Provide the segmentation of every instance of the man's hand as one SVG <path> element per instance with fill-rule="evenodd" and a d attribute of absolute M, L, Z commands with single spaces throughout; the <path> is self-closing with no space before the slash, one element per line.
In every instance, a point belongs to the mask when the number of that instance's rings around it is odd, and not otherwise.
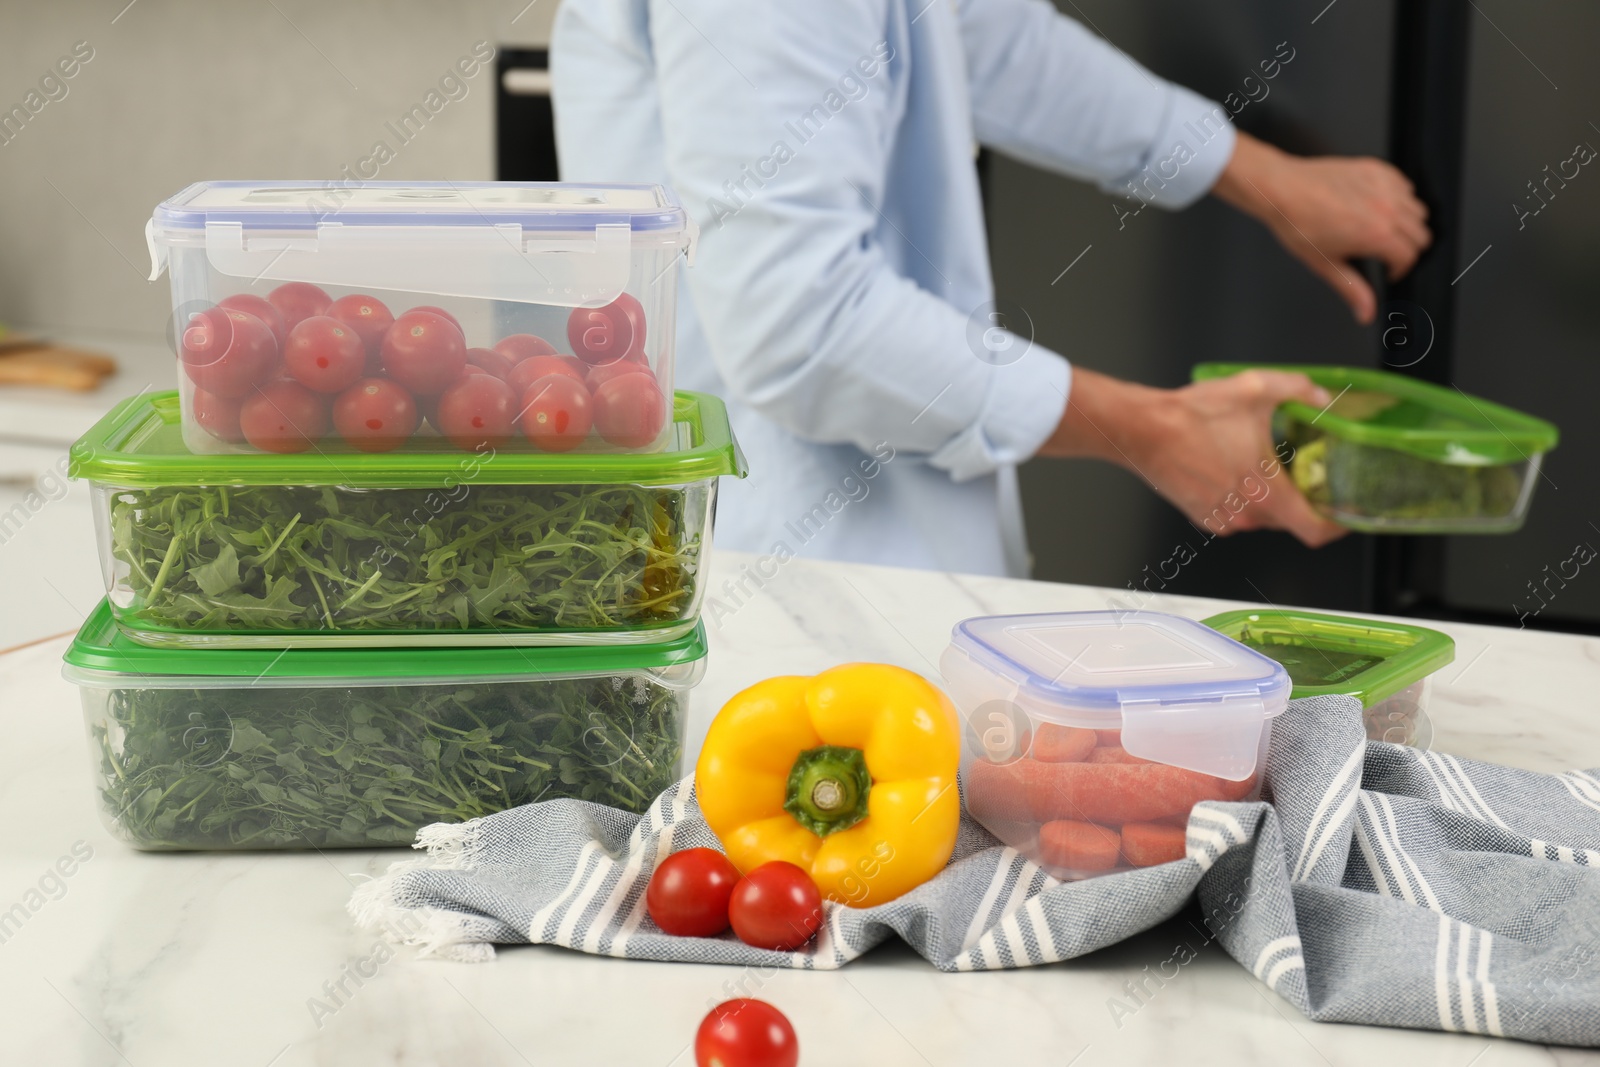
<path fill-rule="evenodd" d="M 1197 525 L 1218 536 L 1260 528 L 1285 529 L 1309 546 L 1318 547 L 1346 534 L 1347 530 L 1322 516 L 1301 496 L 1274 452 L 1270 426 L 1273 410 L 1286 400 L 1297 399 L 1320 407 L 1331 401 L 1327 393 L 1301 374 L 1254 370 L 1173 390 L 1152 389 L 1074 367 L 1070 400 L 1056 431 L 1040 451 L 1040 455 L 1096 457 L 1117 463 L 1139 475 Z"/>
<path fill-rule="evenodd" d="M 1263 222 L 1287 249 L 1340 294 L 1362 324 L 1374 320 L 1377 300 L 1366 280 L 1347 260 L 1360 257 L 1378 258 L 1386 264 L 1391 279 L 1405 275 L 1431 241 L 1425 205 L 1416 197 L 1411 183 L 1394 166 L 1374 158 L 1303 158 L 1290 155 L 1241 132 L 1237 136 L 1234 155 L 1211 191 L 1221 199 Z"/>

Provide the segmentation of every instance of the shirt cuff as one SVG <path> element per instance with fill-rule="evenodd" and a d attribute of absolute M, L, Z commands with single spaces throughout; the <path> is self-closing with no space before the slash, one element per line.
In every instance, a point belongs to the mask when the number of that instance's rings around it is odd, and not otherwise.
<path fill-rule="evenodd" d="M 957 483 L 992 473 L 999 467 L 1018 464 L 1033 456 L 1057 428 L 1065 410 L 1070 387 L 1071 369 L 1066 359 L 1045 347 L 1034 344 L 1018 362 L 996 368 L 979 418 L 929 456 L 928 463 L 947 472 Z"/>
<path fill-rule="evenodd" d="M 1161 123 L 1139 168 L 1101 185 L 1104 191 L 1173 210 L 1187 207 L 1210 191 L 1231 158 L 1237 133 L 1224 106 L 1180 86 L 1169 84 L 1167 102 Z"/>

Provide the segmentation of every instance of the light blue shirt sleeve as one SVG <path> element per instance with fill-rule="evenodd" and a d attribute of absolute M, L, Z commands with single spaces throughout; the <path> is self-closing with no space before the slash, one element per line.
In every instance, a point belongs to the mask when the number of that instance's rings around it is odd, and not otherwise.
<path fill-rule="evenodd" d="M 702 227 L 696 266 L 684 275 L 712 357 L 729 391 L 804 440 L 871 448 L 884 440 L 961 480 L 1031 457 L 1059 422 L 1071 381 L 1067 360 L 1035 344 L 1018 362 L 998 367 L 977 357 L 970 337 L 972 292 L 985 291 L 988 275 L 975 194 L 969 208 L 974 220 L 949 219 L 908 234 L 894 204 L 896 179 L 945 184 L 954 159 L 969 164 L 973 136 L 1004 150 L 1113 186 L 1167 152 L 1164 141 L 1201 100 L 1151 76 L 1041 3 L 1024 0 L 966 0 L 955 5 L 951 78 L 965 107 L 938 127 L 905 128 L 907 65 L 939 57 L 893 53 L 870 78 L 860 64 L 886 41 L 907 41 L 907 10 L 895 0 L 778 3 L 759 0 L 649 0 L 647 7 L 667 177 Z M 853 70 L 866 90 L 834 111 L 814 136 L 795 125 Z M 1192 163 L 1164 182 L 1159 203 L 1181 204 L 1201 194 L 1216 175 Z M 904 270 L 907 246 L 932 267 Z M 960 90 L 962 48 L 971 89 Z"/>
<path fill-rule="evenodd" d="M 1233 154 L 1235 131 L 1222 105 L 1155 76 L 1105 40 L 1060 14 L 1045 0 L 956 0 L 967 62 L 975 133 L 982 143 L 1033 164 L 1093 182 L 1108 193 L 1133 196 L 1161 207 L 1184 208 L 1210 191 Z"/>

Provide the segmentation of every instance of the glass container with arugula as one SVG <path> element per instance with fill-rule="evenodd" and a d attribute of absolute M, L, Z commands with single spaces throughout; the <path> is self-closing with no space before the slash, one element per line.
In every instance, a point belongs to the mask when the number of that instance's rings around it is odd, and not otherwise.
<path fill-rule="evenodd" d="M 114 836 L 142 850 L 269 849 L 406 846 L 427 823 L 459 822 L 535 801 L 573 797 L 638 812 L 681 775 L 688 693 L 704 671 L 703 630 L 653 644 L 549 648 L 201 650 L 144 647 L 120 632 L 103 602 L 68 649 L 64 674 L 80 687 L 101 814 Z"/>
<path fill-rule="evenodd" d="M 701 565 L 709 546 L 717 478 L 747 473 L 720 400 L 682 392 L 675 403 L 672 448 L 650 454 L 544 454 L 486 449 L 463 455 L 407 449 L 380 454 L 207 455 L 191 452 L 184 443 L 178 397 L 169 392 L 132 398 L 119 404 L 71 449 L 71 473 L 91 482 L 102 562 L 112 613 L 129 635 L 145 644 L 190 647 L 624 643 L 670 639 L 693 629 L 703 594 Z"/>

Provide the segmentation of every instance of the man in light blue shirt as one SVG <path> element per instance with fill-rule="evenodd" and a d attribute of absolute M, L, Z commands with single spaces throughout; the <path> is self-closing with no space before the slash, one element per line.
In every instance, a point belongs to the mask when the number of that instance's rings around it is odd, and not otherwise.
<path fill-rule="evenodd" d="M 1270 411 L 1290 396 L 1325 404 L 1328 396 L 1299 375 L 1259 373 L 1172 390 L 1150 389 L 1070 366 L 1060 355 L 1008 335 L 990 313 L 993 289 L 973 154 L 979 144 L 1159 206 L 1180 209 L 1211 191 L 1267 224 L 1291 253 L 1327 280 L 1365 322 L 1375 314 L 1373 293 L 1348 259 L 1374 255 L 1402 274 L 1429 241 L 1424 209 L 1401 174 L 1378 160 L 1293 158 L 1235 131 L 1221 106 L 1152 75 L 1041 0 L 563 0 L 551 49 L 558 146 L 564 180 L 657 181 L 675 188 L 702 231 L 678 314 L 679 383 L 725 396 L 754 476 L 723 488 L 718 543 L 783 559 L 793 554 L 1021 577 L 1028 567 L 1015 467 L 1033 455 L 1099 457 L 1132 468 L 1191 518 L 1222 534 L 1257 527 L 1285 528 L 1314 546 L 1342 532 L 1311 509 L 1271 460 Z"/>

